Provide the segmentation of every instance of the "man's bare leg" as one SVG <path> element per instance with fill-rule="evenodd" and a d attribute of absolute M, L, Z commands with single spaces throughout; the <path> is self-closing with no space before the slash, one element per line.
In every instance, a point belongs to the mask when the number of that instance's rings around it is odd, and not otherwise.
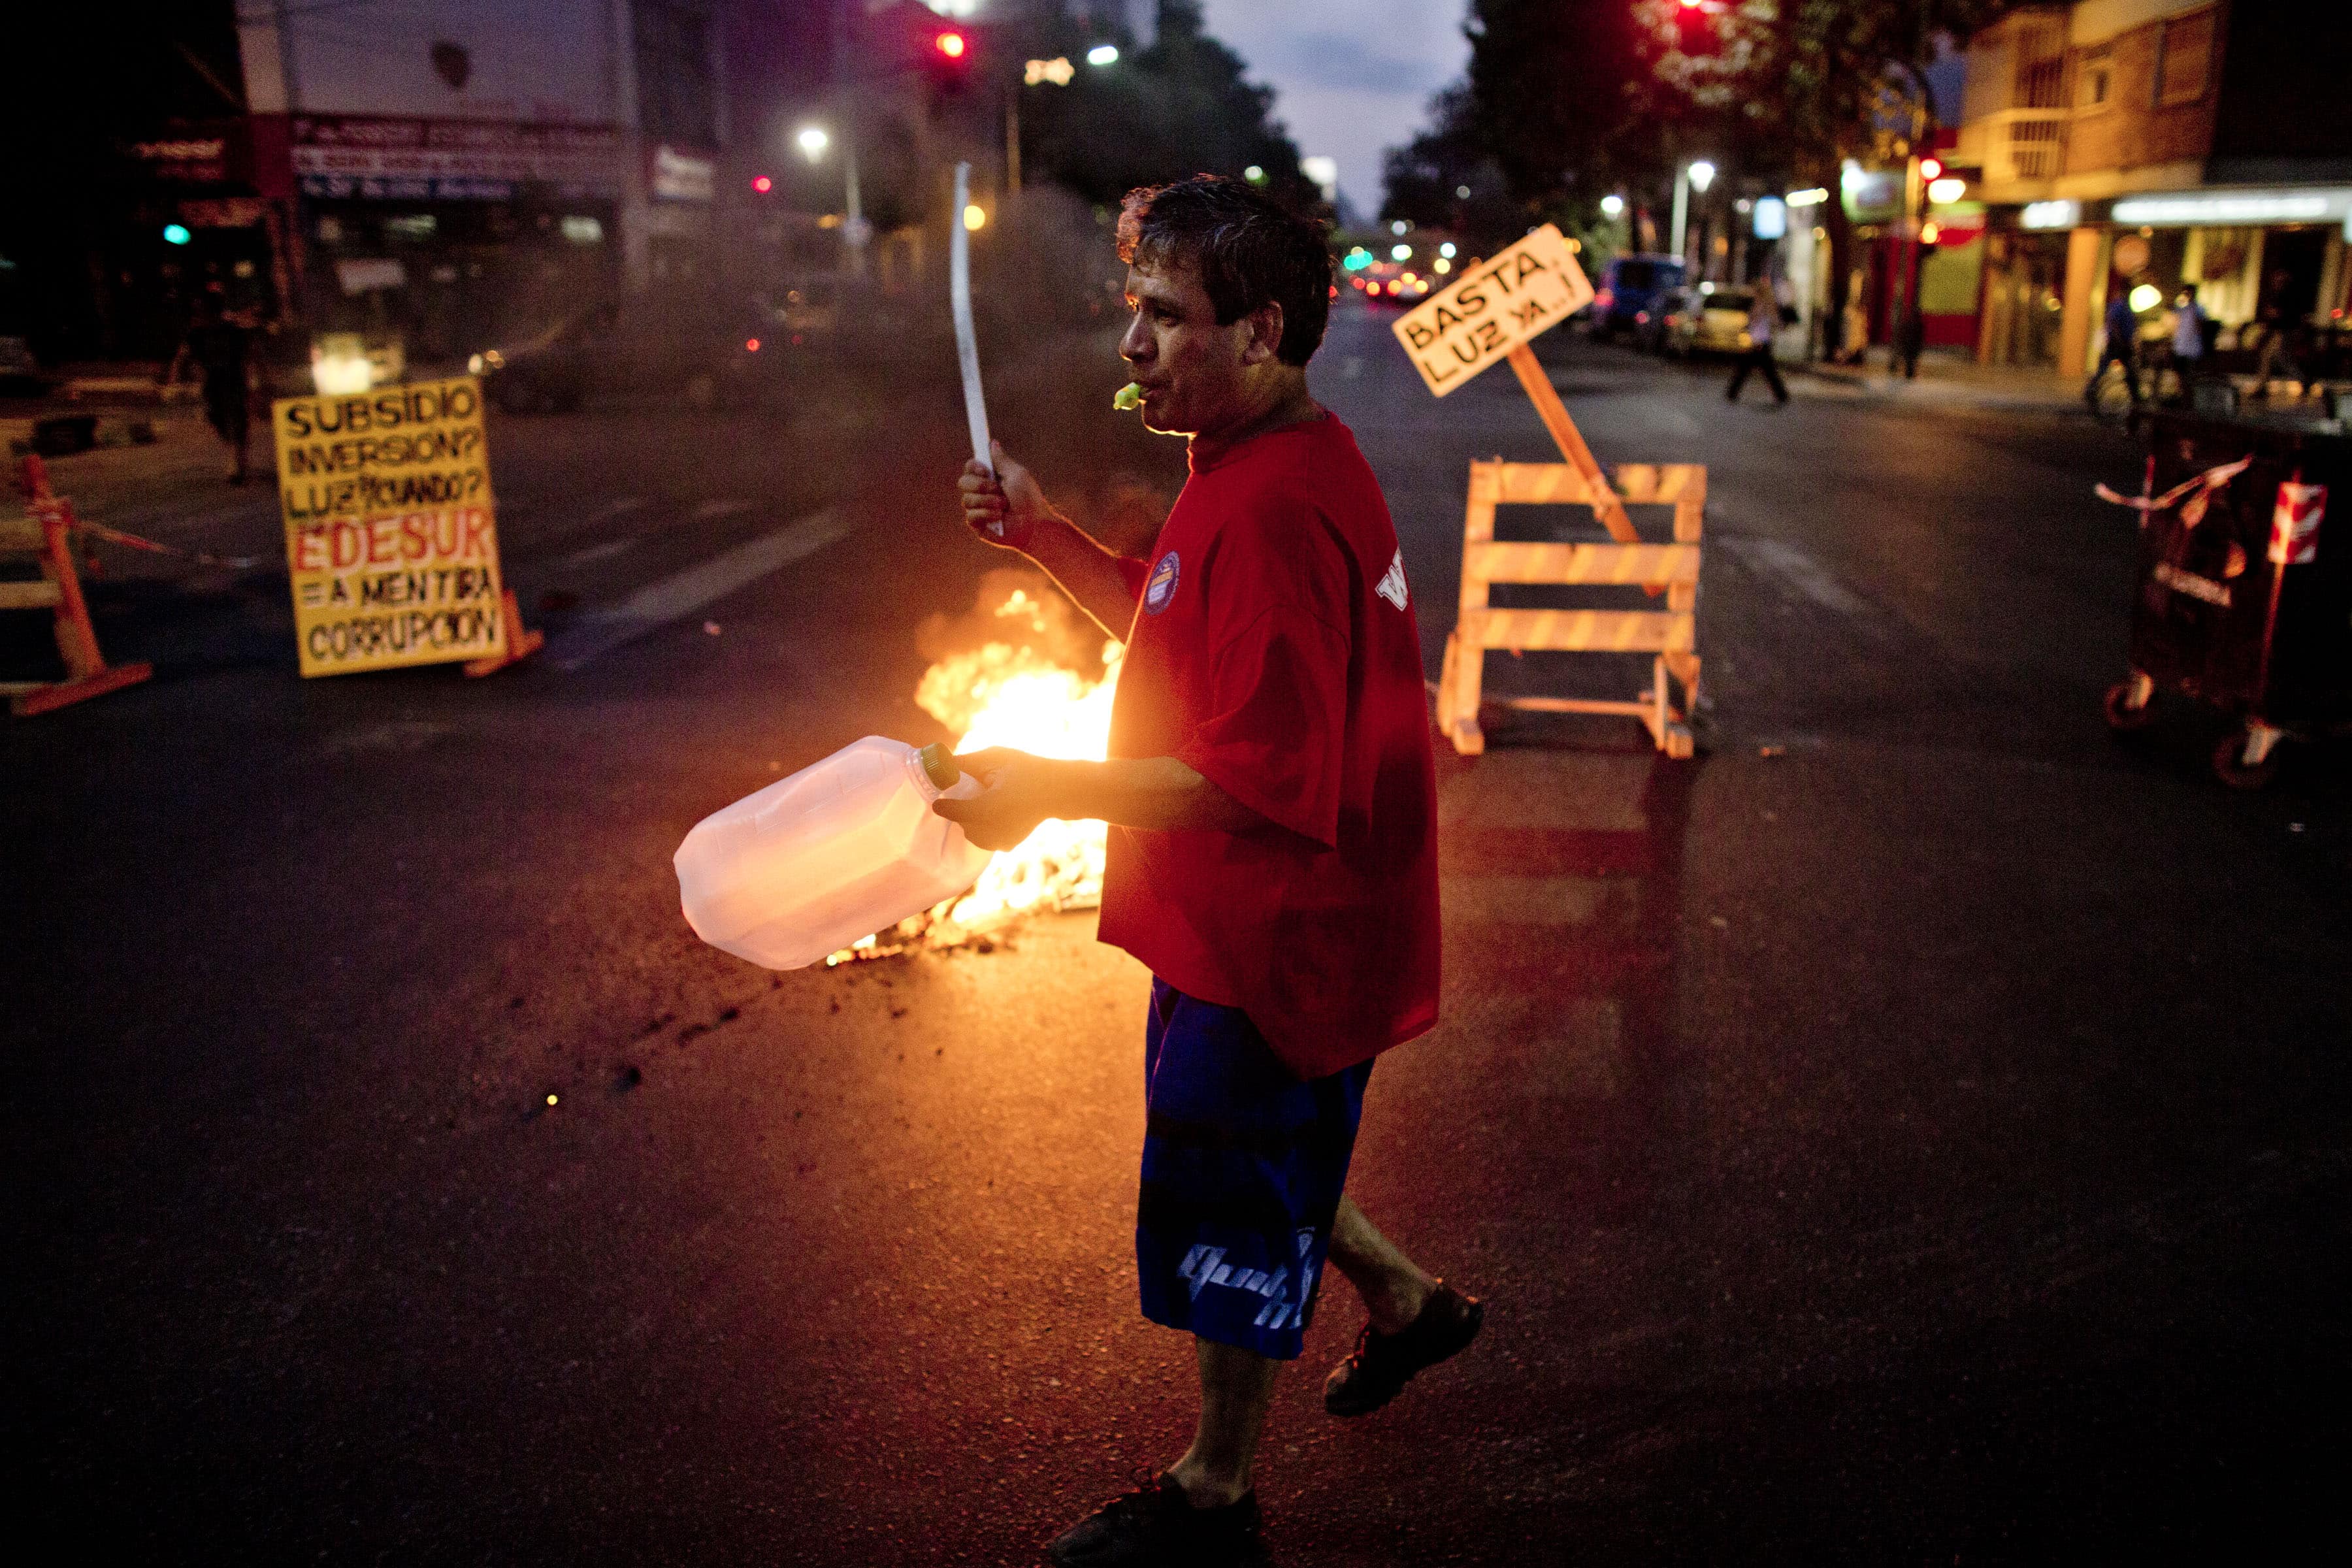
<path fill-rule="evenodd" d="M 1375 1330 L 1386 1335 L 1401 1332 L 1413 1322 L 1438 1283 L 1381 1234 L 1349 1197 L 1343 1195 L 1337 1208 L 1328 1247 L 1328 1259 L 1350 1282 L 1363 1299 Z"/>
<path fill-rule="evenodd" d="M 1202 1407 L 1192 1449 L 1169 1470 L 1196 1507 L 1218 1507 L 1236 1501 L 1250 1489 L 1252 1467 L 1282 1363 L 1247 1350 L 1195 1338 Z"/>

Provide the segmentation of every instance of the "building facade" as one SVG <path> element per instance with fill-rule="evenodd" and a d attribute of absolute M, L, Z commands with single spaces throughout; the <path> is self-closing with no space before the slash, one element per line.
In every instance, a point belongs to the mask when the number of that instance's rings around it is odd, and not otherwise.
<path fill-rule="evenodd" d="M 1953 163 L 1987 215 L 1986 254 L 1975 343 L 1979 360 L 2084 373 L 2095 360 L 2103 310 L 2115 291 L 2149 285 L 2168 300 L 2190 284 L 2230 349 L 2253 322 L 2333 337 L 2352 304 L 2345 237 L 2352 220 L 2352 116 L 2344 112 L 2345 62 L 2352 47 L 2352 6 L 2263 4 L 2259 0 L 2084 0 L 2018 11 L 1969 41 L 1963 118 Z"/>
<path fill-rule="evenodd" d="M 408 358 L 439 363 L 615 292 L 691 288 L 715 269 L 717 170 L 730 133 L 720 0 L 508 0 L 495 6 L 454 0 L 357 0 L 331 7 L 240 0 L 236 19 L 255 161 L 257 196 L 272 204 L 289 316 L 310 329 L 398 338 Z"/>

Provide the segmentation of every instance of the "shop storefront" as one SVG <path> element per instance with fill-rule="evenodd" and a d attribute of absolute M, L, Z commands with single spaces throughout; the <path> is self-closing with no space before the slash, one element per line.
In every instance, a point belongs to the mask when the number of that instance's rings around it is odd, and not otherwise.
<path fill-rule="evenodd" d="M 1983 287 L 1975 347 L 1980 363 L 2055 370 L 2059 360 L 2068 242 L 2066 233 L 2021 226 L 2016 208 L 1994 214 L 1985 239 Z"/>
<path fill-rule="evenodd" d="M 285 228 L 291 182 L 286 171 L 281 125 L 242 118 L 174 121 L 120 145 L 121 194 L 93 256 L 98 306 L 111 353 L 164 359 L 173 353 L 200 298 L 257 327 L 279 319 L 297 288 Z"/>
<path fill-rule="evenodd" d="M 315 336 L 361 334 L 374 355 L 394 354 L 410 365 L 459 363 L 471 352 L 540 328 L 618 291 L 623 136 L 612 127 L 485 123 L 383 117 L 296 116 L 291 122 L 290 162 L 300 195 L 300 232 L 309 254 L 302 295 L 304 323 Z"/>
<path fill-rule="evenodd" d="M 2194 284 L 2200 307 L 2214 324 L 2212 352 L 2224 355 L 2250 352 L 2263 331 L 2281 330 L 2332 353 L 2352 305 L 2352 269 L 2347 267 L 2347 228 L 2352 222 L 2352 187 L 2220 187 L 2136 194 L 2100 202 L 2054 201 L 2032 205 L 2019 213 L 2021 226 L 2044 230 L 2068 229 L 2078 274 L 2064 300 L 2063 366 L 2086 371 L 2097 351 L 2097 323 L 2115 289 L 2146 287 L 2167 304 Z"/>

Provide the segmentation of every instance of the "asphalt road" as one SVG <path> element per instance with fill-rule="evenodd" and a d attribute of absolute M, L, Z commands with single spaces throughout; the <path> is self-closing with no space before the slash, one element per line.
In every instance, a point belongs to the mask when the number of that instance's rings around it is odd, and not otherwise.
<path fill-rule="evenodd" d="M 783 416 L 625 408 L 492 425 L 507 564 L 548 654 L 478 683 L 446 669 L 298 681 L 282 576 L 110 556 L 97 596 L 109 653 L 159 661 L 152 684 L 0 731 L 11 955 L 1 1128 L 14 1154 L 6 1319 L 26 1533 L 147 1561 L 1010 1563 L 1188 1440 L 1191 1346 L 1135 1315 L 1129 1242 L 1145 975 L 1069 914 L 975 950 L 772 977 L 697 943 L 679 920 L 668 854 L 700 816 L 865 732 L 937 738 L 913 700 L 926 618 L 964 614 L 995 558 L 963 536 L 949 498 L 961 425 L 947 365 L 905 391 L 837 385 Z M 2081 417 L 1925 405 L 1802 381 L 1790 407 L 1722 404 L 1713 377 L 1551 335 L 1544 357 L 1604 461 L 1705 461 L 1712 484 L 1700 632 L 1714 710 L 1706 755 L 1664 763 L 1629 723 L 1496 719 L 1483 759 L 1442 754 L 1447 1021 L 1375 1071 L 1351 1190 L 1408 1250 L 1491 1304 L 1481 1343 L 1363 1423 L 1327 1419 L 1317 1389 L 1361 1318 L 1335 1283 L 1274 1413 L 1259 1484 L 1283 1564 L 2040 1560 L 2179 1548 L 2271 1557 L 2331 1526 L 2344 1447 L 2347 959 L 2346 747 L 2298 748 L 2269 793 L 2227 793 L 2204 768 L 2215 720 L 2176 711 L 2126 749 L 2105 734 L 2098 698 L 2121 673 L 2131 529 L 2089 486 L 2137 481 L 2130 442 Z M 1433 404 L 1375 319 L 1346 307 L 1313 374 L 1387 487 L 1433 674 L 1454 597 L 1466 459 L 1549 457 L 1541 426 L 1507 375 Z M 1083 517 L 1181 479 L 1181 452 L 1107 409 L 1119 372 L 1077 342 L 992 374 L 998 433 Z M 220 554 L 275 551 L 270 496 L 221 486 L 193 431 L 61 462 L 56 479 L 92 517 Z M 1634 672 L 1494 658 L 1494 689 L 1606 689 Z"/>

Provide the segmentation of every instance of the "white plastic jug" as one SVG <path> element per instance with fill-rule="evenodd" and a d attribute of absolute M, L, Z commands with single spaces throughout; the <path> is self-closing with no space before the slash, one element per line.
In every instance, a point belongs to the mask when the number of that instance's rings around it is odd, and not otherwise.
<path fill-rule="evenodd" d="M 980 789 L 942 746 L 914 747 L 883 737 L 868 737 L 709 816 L 691 829 L 674 856 L 685 917 L 702 941 L 767 968 L 803 967 L 971 887 L 992 857 L 969 844 L 962 828 L 929 809 L 942 795 L 966 799 Z"/>

